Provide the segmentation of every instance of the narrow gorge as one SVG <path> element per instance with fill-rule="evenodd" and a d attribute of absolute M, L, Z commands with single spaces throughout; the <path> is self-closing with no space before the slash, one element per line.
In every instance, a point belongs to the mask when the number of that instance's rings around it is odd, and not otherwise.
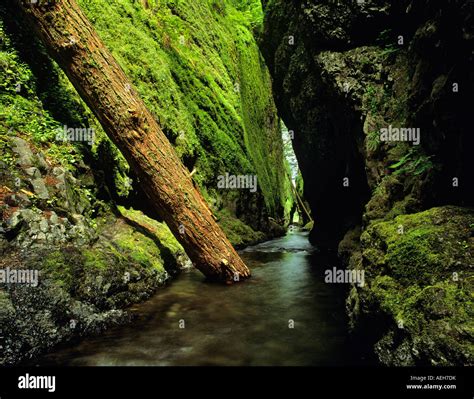
<path fill-rule="evenodd" d="M 310 240 L 320 249 L 336 250 L 347 268 L 365 271 L 366 286 L 351 288 L 347 303 L 351 326 L 363 336 L 369 335 L 380 361 L 389 365 L 430 364 L 434 365 L 473 364 L 473 321 L 472 282 L 474 178 L 471 154 L 474 138 L 469 131 L 473 102 L 473 4 L 467 1 L 439 3 L 431 1 L 371 1 L 353 2 L 331 1 L 276 1 L 267 4 L 262 48 L 274 80 L 275 99 L 282 118 L 294 134 L 294 146 L 305 184 L 305 194 L 316 221 Z M 399 135 L 383 136 L 383 129 L 393 129 Z"/>
<path fill-rule="evenodd" d="M 165 221 L 175 221 L 176 215 L 161 212 L 150 198 L 150 185 L 110 136 L 86 94 L 96 89 L 98 104 L 111 88 L 92 76 L 90 90 L 77 90 L 43 40 L 27 22 L 16 0 L 5 0 L 0 7 L 0 272 L 0 365 L 299 365 L 474 366 L 474 198 L 472 156 L 474 138 L 470 131 L 474 77 L 474 3 L 467 0 L 438 3 L 428 0 L 383 1 L 286 0 L 59 0 L 24 6 L 43 8 L 46 21 L 63 5 L 77 4 L 129 81 L 121 86 L 141 100 L 165 135 L 215 220 L 251 271 L 250 279 L 231 285 L 212 284 L 193 268 L 192 254 L 182 246 L 186 222 L 172 232 Z M 90 58 L 79 61 L 99 74 L 103 67 Z M 77 39 L 64 34 L 64 47 L 74 46 Z M 177 201 L 179 210 L 192 201 L 191 195 Z M 182 187 L 177 178 L 167 189 L 178 192 Z M 166 172 L 147 167 L 149 175 Z"/>

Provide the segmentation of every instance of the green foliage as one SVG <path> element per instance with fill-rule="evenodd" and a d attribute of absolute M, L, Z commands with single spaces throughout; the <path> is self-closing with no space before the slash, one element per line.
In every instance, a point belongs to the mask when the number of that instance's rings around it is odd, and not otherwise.
<path fill-rule="evenodd" d="M 384 46 L 392 42 L 393 40 L 393 33 L 392 29 L 387 29 L 380 32 L 376 40 L 377 44 L 381 45 L 379 46 Z"/>
<path fill-rule="evenodd" d="M 363 101 L 363 106 L 366 112 L 369 112 L 374 115 L 383 112 L 393 99 L 391 99 L 391 91 L 386 87 L 379 85 L 375 85 L 372 84 L 368 85 L 364 94 Z"/>
<path fill-rule="evenodd" d="M 226 234 L 232 244 L 236 247 L 247 245 L 264 239 L 263 233 L 259 232 L 255 232 L 252 228 L 245 224 L 230 213 L 227 209 L 222 209 L 218 214 L 218 222 L 220 226 Z"/>
<path fill-rule="evenodd" d="M 21 60 L 18 54 L 14 49 L 12 41 L 5 31 L 2 20 L 0 20 L 0 138 L 2 154 L 5 150 L 5 160 L 11 161 L 7 147 L 8 137 L 21 136 L 26 137 L 32 144 L 41 148 L 47 156 L 71 170 L 73 169 L 76 162 L 82 158 L 77 147 L 69 143 L 61 143 L 55 142 L 57 131 L 62 128 L 61 123 L 51 115 L 51 111 L 44 108 L 43 102 L 39 95 L 38 83 L 33 75 L 30 67 Z M 59 92 L 61 88 L 55 88 L 55 92 Z"/>
<path fill-rule="evenodd" d="M 209 0 L 198 2 L 170 1 L 149 1 L 150 9 L 146 9 L 138 2 L 119 0 L 112 3 L 102 0 L 93 2 L 80 0 L 79 4 L 93 23 L 104 41 L 129 76 L 148 107 L 156 116 L 165 133 L 173 144 L 188 169 L 197 169 L 194 179 L 212 198 L 222 194 L 216 192 L 217 176 L 226 172 L 237 174 L 256 174 L 269 211 L 273 213 L 285 203 L 284 170 L 278 123 L 268 123 L 277 117 L 272 98 L 270 77 L 253 36 L 252 29 L 261 23 L 262 17 L 260 1 Z"/>
<path fill-rule="evenodd" d="M 286 181 L 276 109 L 272 98 L 270 77 L 253 35 L 262 18 L 260 1 L 207 0 L 202 2 L 166 1 L 148 0 L 149 8 L 145 9 L 139 1 L 119 0 L 114 2 L 78 0 L 80 5 L 94 25 L 102 39 L 121 65 L 150 110 L 154 113 L 163 130 L 188 169 L 198 169 L 193 178 L 201 188 L 207 200 L 219 207 L 230 202 L 230 193 L 217 191 L 217 176 L 226 172 L 234 174 L 256 174 L 270 216 L 288 207 L 289 189 Z M 39 43 L 30 37 L 13 44 L 0 23 L 0 145 L 5 161 L 14 161 L 8 143 L 8 136 L 22 136 L 51 160 L 75 173 L 80 162 L 87 161 L 96 169 L 106 171 L 109 187 L 116 196 L 127 196 L 130 190 L 129 166 L 118 149 L 112 144 L 91 112 L 82 101 L 60 68 L 48 57 Z M 94 147 L 55 141 L 56 134 L 65 125 L 72 127 L 94 127 L 96 138 Z M 16 83 L 21 83 L 21 92 L 16 93 Z M 29 60 L 23 56 L 28 52 L 33 54 Z M 2 18 L 6 10 L 0 7 Z M 13 34 L 15 42 L 21 36 Z M 24 52 L 18 55 L 17 48 Z"/>
<path fill-rule="evenodd" d="M 397 53 L 400 51 L 400 47 L 398 46 L 393 45 L 389 45 L 381 52 L 382 56 L 387 57 Z"/>
<path fill-rule="evenodd" d="M 296 188 L 298 192 L 298 194 L 302 197 L 300 198 L 304 198 L 304 181 L 300 171 L 299 172 L 296 179 Z"/>
<path fill-rule="evenodd" d="M 367 135 L 366 142 L 366 146 L 368 150 L 372 152 L 376 151 L 379 147 L 381 142 L 380 137 L 380 132 L 378 131 L 372 131 Z"/>
<path fill-rule="evenodd" d="M 388 57 L 399 52 L 401 48 L 397 43 L 397 39 L 392 29 L 388 29 L 381 32 L 376 40 L 376 41 L 383 49 L 381 53 L 382 57 Z"/>
<path fill-rule="evenodd" d="M 257 30 L 258 32 L 263 24 L 263 20 L 264 14 L 263 12 L 261 0 L 233 0 L 234 6 L 239 10 L 245 13 L 245 17 L 249 22 L 253 29 Z"/>
<path fill-rule="evenodd" d="M 416 147 L 412 147 L 398 162 L 389 166 L 389 168 L 394 170 L 396 175 L 403 174 L 413 174 L 417 176 L 421 175 L 430 170 L 435 166 L 431 160 L 432 156 L 428 156 L 422 153 Z"/>
<path fill-rule="evenodd" d="M 377 97 L 377 90 L 374 86 L 370 85 L 369 85 L 366 90 L 365 94 L 367 99 L 365 109 L 375 114 L 378 110 L 379 101 Z"/>
<path fill-rule="evenodd" d="M 14 161 L 15 157 L 13 153 L 11 148 L 11 144 L 6 135 L 1 135 L 0 133 L 0 152 L 2 155 L 1 161 L 2 163 L 0 164 L 3 169 L 3 167 L 12 168 L 14 165 Z M 1 173 L 1 168 L 0 171 Z"/>

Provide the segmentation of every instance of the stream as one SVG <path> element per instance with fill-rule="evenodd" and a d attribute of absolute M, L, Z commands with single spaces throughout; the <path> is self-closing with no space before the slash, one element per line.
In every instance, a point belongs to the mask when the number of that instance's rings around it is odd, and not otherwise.
<path fill-rule="evenodd" d="M 99 336 L 88 338 L 57 350 L 34 362 L 42 366 L 64 365 L 69 366 L 88 366 L 201 365 L 258 366 L 263 365 L 294 366 L 313 365 L 317 366 L 362 364 L 348 340 L 346 316 L 344 310 L 345 286 L 324 283 L 324 270 L 337 265 L 337 260 L 334 256 L 321 255 L 309 244 L 306 232 L 290 231 L 286 236 L 241 250 L 240 254 L 252 271 L 252 279 L 230 287 L 207 283 L 199 272 L 193 269 L 186 270 L 167 287 L 162 289 L 149 300 L 130 309 L 137 316 L 133 324 L 114 328 Z"/>

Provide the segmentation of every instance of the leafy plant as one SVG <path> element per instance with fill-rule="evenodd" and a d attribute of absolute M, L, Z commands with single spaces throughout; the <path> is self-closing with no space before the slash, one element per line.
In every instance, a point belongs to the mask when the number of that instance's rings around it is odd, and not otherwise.
<path fill-rule="evenodd" d="M 381 52 L 382 56 L 387 57 L 400 51 L 400 47 L 392 44 L 388 46 Z"/>
<path fill-rule="evenodd" d="M 394 32 L 390 29 L 386 29 L 380 33 L 376 41 L 379 46 L 383 48 L 382 56 L 386 57 L 396 53 L 400 51 L 400 47 L 395 44 L 396 40 Z"/>
<path fill-rule="evenodd" d="M 434 167 L 433 163 L 431 160 L 432 156 L 428 156 L 419 152 L 417 149 L 411 148 L 398 162 L 394 164 L 389 166 L 389 168 L 395 170 L 395 175 L 403 174 L 407 174 L 411 173 L 415 175 L 420 175 L 428 171 Z"/>
<path fill-rule="evenodd" d="M 369 132 L 366 138 L 366 147 L 368 151 L 373 152 L 377 150 L 381 142 L 380 137 L 380 135 L 379 131 L 375 130 L 376 131 Z"/>

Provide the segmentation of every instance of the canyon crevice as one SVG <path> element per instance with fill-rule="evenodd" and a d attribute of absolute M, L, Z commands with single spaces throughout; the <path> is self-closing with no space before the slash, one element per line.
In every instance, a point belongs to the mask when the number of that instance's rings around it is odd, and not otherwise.
<path fill-rule="evenodd" d="M 310 240 L 322 249 L 337 249 L 344 263 L 348 268 L 365 270 L 368 283 L 363 287 L 353 286 L 346 304 L 354 331 L 368 335 L 380 361 L 388 365 L 441 364 L 472 364 L 474 360 L 473 337 L 472 269 L 474 250 L 472 150 L 474 139 L 470 131 L 473 96 L 473 4 L 468 1 L 440 3 L 432 1 L 367 1 L 363 2 L 305 1 L 276 1 L 267 2 L 263 36 L 261 46 L 272 74 L 276 102 L 284 122 L 294 133 L 294 146 L 305 184 L 305 194 L 316 221 Z M 420 145 L 404 140 L 388 142 L 381 140 L 381 130 L 391 128 L 420 129 Z"/>

